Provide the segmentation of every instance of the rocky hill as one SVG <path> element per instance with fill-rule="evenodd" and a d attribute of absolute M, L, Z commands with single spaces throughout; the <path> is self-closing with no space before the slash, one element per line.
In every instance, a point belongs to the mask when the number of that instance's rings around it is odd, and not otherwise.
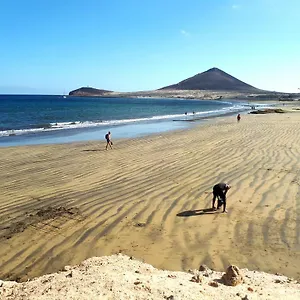
<path fill-rule="evenodd" d="M 104 95 L 108 93 L 111 93 L 111 91 L 107 90 L 99 89 L 88 87 L 81 87 L 81 88 L 74 90 L 70 92 L 69 93 L 70 96 L 100 96 Z"/>
<path fill-rule="evenodd" d="M 184 80 L 176 84 L 175 84 L 161 88 L 160 90 L 166 90 L 164 89 L 173 90 L 199 90 L 222 91 L 234 91 L 255 93 L 256 92 L 262 92 L 262 91 L 244 82 L 243 82 L 236 78 L 217 68 L 213 68 L 206 71 Z"/>

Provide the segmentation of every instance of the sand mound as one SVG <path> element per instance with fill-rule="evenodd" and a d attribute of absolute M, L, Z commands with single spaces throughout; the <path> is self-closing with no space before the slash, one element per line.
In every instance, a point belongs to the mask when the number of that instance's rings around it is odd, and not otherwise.
<path fill-rule="evenodd" d="M 14 235 L 22 232 L 26 229 L 31 226 L 35 226 L 40 223 L 44 221 L 52 220 L 63 217 L 67 217 L 71 218 L 73 215 L 78 216 L 80 211 L 76 208 L 68 208 L 61 206 L 57 207 L 53 207 L 49 206 L 49 207 L 39 209 L 34 213 L 28 213 L 24 215 L 21 221 L 13 222 L 8 226 L 1 228 L 0 226 L 0 239 L 10 239 Z"/>
<path fill-rule="evenodd" d="M 243 283 L 233 286 L 226 286 L 222 279 L 223 272 L 216 272 L 204 267 L 201 271 L 195 270 L 188 273 L 159 270 L 150 265 L 121 254 L 117 255 L 91 258 L 74 267 L 65 267 L 62 272 L 42 276 L 26 282 L 20 283 L 5 281 L 0 281 L 0 299 L 113 299 L 212 299 L 300 299 L 300 283 L 281 275 L 273 275 L 261 272 L 250 271 L 246 269 L 240 270 L 243 275 Z"/>

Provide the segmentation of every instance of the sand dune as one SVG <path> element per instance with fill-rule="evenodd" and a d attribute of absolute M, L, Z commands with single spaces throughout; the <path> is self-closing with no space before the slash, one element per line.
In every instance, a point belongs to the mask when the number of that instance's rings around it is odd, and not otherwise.
<path fill-rule="evenodd" d="M 203 263 L 216 270 L 223 270 L 230 264 L 273 273 L 279 272 L 287 276 L 300 278 L 299 264 L 300 254 L 300 203 L 299 196 L 300 174 L 300 150 L 299 111 L 294 111 L 286 114 L 244 115 L 240 123 L 236 123 L 235 116 L 212 121 L 189 130 L 168 133 L 142 138 L 115 141 L 114 150 L 105 151 L 105 141 L 59 145 L 0 148 L 1 159 L 0 190 L 0 278 L 21 280 L 60 270 L 63 266 L 77 264 L 88 257 L 108 255 L 120 252 L 144 260 L 158 268 L 173 270 L 186 270 L 196 268 Z M 228 214 L 210 212 L 212 186 L 219 181 L 227 181 L 233 186 L 228 195 Z"/>

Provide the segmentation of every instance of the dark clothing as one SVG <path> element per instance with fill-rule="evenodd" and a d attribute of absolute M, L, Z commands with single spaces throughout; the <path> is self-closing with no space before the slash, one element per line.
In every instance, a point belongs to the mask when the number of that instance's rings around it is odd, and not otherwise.
<path fill-rule="evenodd" d="M 219 209 L 223 204 L 225 208 L 224 209 L 225 211 L 226 207 L 226 197 L 222 199 L 220 197 L 218 200 L 217 209 Z"/>
<path fill-rule="evenodd" d="M 216 184 L 213 188 L 213 208 L 215 207 L 215 203 L 216 199 L 218 199 L 218 203 L 217 208 L 219 208 L 223 205 L 224 205 L 223 210 L 224 212 L 226 209 L 226 194 L 229 188 L 229 186 L 225 183 L 218 183 L 220 184 Z"/>
<path fill-rule="evenodd" d="M 105 138 L 107 142 L 106 147 L 106 151 L 108 147 L 109 145 L 112 150 L 112 144 L 113 144 L 110 138 L 111 133 L 109 131 L 106 135 L 105 133 Z"/>
<path fill-rule="evenodd" d="M 229 186 L 225 183 L 220 183 L 216 184 L 213 188 L 213 192 L 216 193 L 222 193 L 226 191 L 227 193 L 228 187 Z"/>

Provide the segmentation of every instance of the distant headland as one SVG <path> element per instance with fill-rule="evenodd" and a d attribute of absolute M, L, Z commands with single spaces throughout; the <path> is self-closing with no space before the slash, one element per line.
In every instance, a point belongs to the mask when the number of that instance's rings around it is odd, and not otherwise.
<path fill-rule="evenodd" d="M 81 87 L 81 88 L 74 90 L 69 93 L 70 96 L 92 96 L 96 95 L 97 96 L 101 96 L 108 93 L 109 93 L 113 92 L 108 90 L 99 89 L 88 87 Z"/>
<path fill-rule="evenodd" d="M 212 68 L 208 70 L 174 84 L 150 91 L 126 92 L 119 92 L 102 89 L 98 89 L 89 87 L 84 87 L 74 90 L 69 93 L 70 96 L 93 97 L 152 97 L 194 99 L 232 99 L 237 98 L 241 99 L 270 100 L 280 100 L 284 101 L 300 99 L 300 94 L 294 93 L 284 93 L 259 89 L 244 82 L 217 68 Z"/>

